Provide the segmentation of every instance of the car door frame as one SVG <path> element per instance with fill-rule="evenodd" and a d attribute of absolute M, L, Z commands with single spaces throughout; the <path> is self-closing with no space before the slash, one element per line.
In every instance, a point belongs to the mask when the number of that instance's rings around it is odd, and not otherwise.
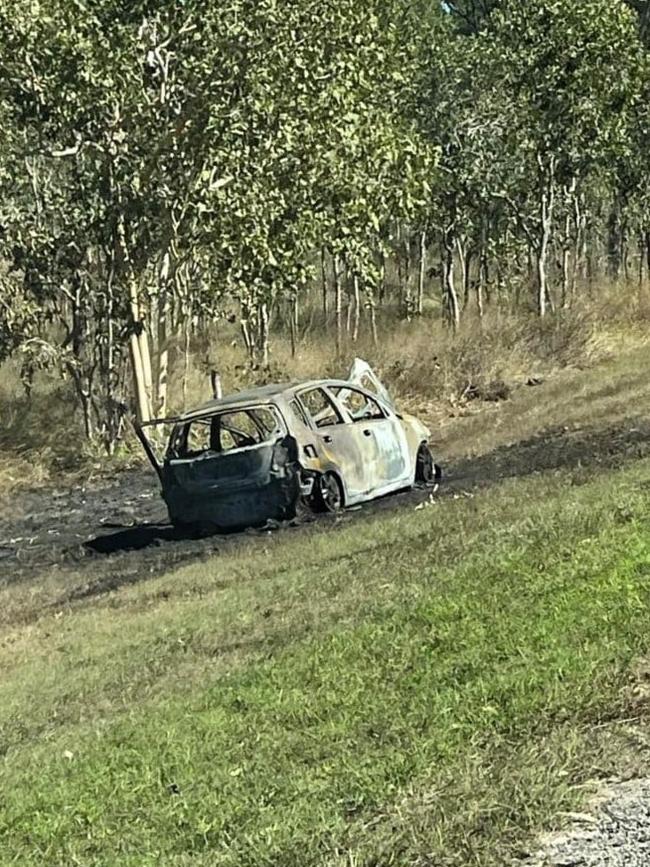
<path fill-rule="evenodd" d="M 372 429 L 382 425 L 389 425 L 396 449 L 402 457 L 403 467 L 401 473 L 392 477 L 381 478 L 376 485 L 369 487 L 368 498 L 380 497 L 384 494 L 403 488 L 410 484 L 411 472 L 411 464 L 407 438 L 402 425 L 395 411 L 389 406 L 376 394 L 352 381 L 342 383 L 331 383 L 327 389 L 339 410 L 349 421 L 353 426 L 364 425 L 371 431 L 373 438 L 379 449 L 378 461 L 381 466 L 389 449 L 382 448 L 381 437 Z M 354 419 L 344 404 L 333 391 L 334 388 L 341 390 L 348 390 L 359 393 L 376 405 L 383 414 L 383 418 L 363 419 Z"/>
<path fill-rule="evenodd" d="M 344 499 L 346 506 L 367 500 L 375 494 L 369 494 L 367 461 L 363 451 L 368 448 L 357 434 L 348 413 L 340 405 L 326 382 L 310 384 L 295 392 L 294 396 L 298 401 L 309 423 L 309 429 L 316 443 L 319 463 L 324 471 L 334 471 L 343 487 Z M 306 393 L 321 390 L 341 420 L 338 424 L 318 427 L 303 397 Z"/>

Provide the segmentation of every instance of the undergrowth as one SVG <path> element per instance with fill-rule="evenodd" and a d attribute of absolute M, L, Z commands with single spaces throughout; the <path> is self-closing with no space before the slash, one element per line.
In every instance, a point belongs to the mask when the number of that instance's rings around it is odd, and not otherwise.
<path fill-rule="evenodd" d="M 169 412 L 174 413 L 210 398 L 209 371 L 218 370 L 226 392 L 274 381 L 345 376 L 354 357 L 360 355 L 372 363 L 398 399 L 409 409 L 415 409 L 435 426 L 444 410 L 474 401 L 493 402 L 507 399 L 518 385 L 552 376 L 559 371 L 587 367 L 645 342 L 648 302 L 634 294 L 634 304 L 620 304 L 621 288 L 605 291 L 541 322 L 529 316 L 493 308 L 482 321 L 468 316 L 454 335 L 437 320 L 425 317 L 407 323 L 390 315 L 379 322 L 379 340 L 376 346 L 365 329 L 354 344 L 346 334 L 341 357 L 337 357 L 331 321 L 327 326 L 316 308 L 303 310 L 304 327 L 293 355 L 287 334 L 274 330 L 269 367 L 263 368 L 249 363 L 234 325 L 220 323 L 193 341 L 187 374 L 182 348 L 172 341 Z M 99 445 L 85 441 L 81 416 L 76 408 L 72 388 L 50 371 L 38 373 L 29 396 L 22 387 L 19 361 L 16 357 L 0 367 L 0 404 L 3 416 L 0 432 L 0 496 L 24 485 L 59 482 L 64 476 L 90 478 L 142 460 L 139 446 L 128 424 L 114 456 L 108 459 Z"/>

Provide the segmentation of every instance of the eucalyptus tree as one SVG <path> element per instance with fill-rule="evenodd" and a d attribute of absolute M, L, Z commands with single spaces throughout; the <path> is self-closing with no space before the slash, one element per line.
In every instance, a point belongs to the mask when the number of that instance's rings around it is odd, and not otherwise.
<path fill-rule="evenodd" d="M 361 7 L 351 0 L 327 7 L 316 17 L 310 2 L 231 0 L 225 3 L 133 4 L 104 0 L 91 8 L 74 0 L 56 0 L 46 8 L 21 0 L 1 20 L 3 96 L 17 134 L 3 165 L 26 164 L 22 185 L 3 187 L 3 207 L 12 213 L 2 250 L 36 301 L 51 300 L 75 349 L 77 369 L 84 368 L 83 394 L 90 392 L 98 369 L 105 383 L 107 413 L 120 404 L 116 394 L 128 343 L 140 417 L 165 409 L 166 331 L 175 300 L 182 296 L 186 314 L 217 315 L 224 295 L 232 297 L 241 305 L 243 330 L 253 355 L 258 345 L 264 362 L 268 356 L 269 308 L 277 298 L 296 295 L 308 278 L 314 251 L 324 243 L 342 250 L 357 278 L 369 282 L 371 255 L 380 223 L 398 200 L 403 207 L 413 195 L 415 166 L 421 161 L 416 137 L 398 110 L 400 86 L 399 29 L 378 0 Z"/>
<path fill-rule="evenodd" d="M 478 312 L 482 315 L 484 291 L 488 280 L 488 257 L 496 238 L 503 228 L 503 204 L 494 194 L 513 173 L 513 159 L 508 153 L 507 141 L 512 125 L 512 106 L 508 96 L 501 88 L 493 60 L 482 39 L 457 34 L 452 27 L 448 27 L 443 51 L 431 43 L 428 56 L 428 71 L 423 81 L 418 115 L 421 128 L 432 143 L 437 143 L 440 151 L 440 166 L 432 187 L 424 219 L 431 239 L 437 238 L 439 246 L 443 309 L 448 322 L 454 327 L 459 325 L 463 304 L 467 306 L 472 286 L 471 274 L 473 260 L 478 264 L 479 277 L 475 282 Z M 460 286 L 456 278 L 457 264 L 461 273 Z"/>
<path fill-rule="evenodd" d="M 623 4 L 597 0 L 576 4 L 567 0 L 507 0 L 492 12 L 482 38 L 488 41 L 503 85 L 513 103 L 511 138 L 512 155 L 520 167 L 520 177 L 504 193 L 531 242 L 536 261 L 538 313 L 543 317 L 551 300 L 548 278 L 550 248 L 555 232 L 558 199 L 563 190 L 570 203 L 577 196 L 590 173 L 607 166 L 626 146 L 627 115 L 635 110 L 640 52 L 634 18 Z"/>

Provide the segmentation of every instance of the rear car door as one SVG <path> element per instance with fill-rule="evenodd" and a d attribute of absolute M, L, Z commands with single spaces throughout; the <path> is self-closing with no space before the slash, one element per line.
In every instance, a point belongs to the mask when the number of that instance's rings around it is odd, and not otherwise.
<path fill-rule="evenodd" d="M 373 446 L 368 437 L 364 437 L 361 431 L 352 424 L 346 421 L 343 414 L 330 394 L 323 387 L 312 387 L 299 393 L 298 397 L 318 440 L 319 450 L 325 458 L 326 462 L 336 467 L 345 490 L 346 503 L 351 504 L 366 497 L 368 493 L 370 482 L 368 467 L 373 451 Z"/>

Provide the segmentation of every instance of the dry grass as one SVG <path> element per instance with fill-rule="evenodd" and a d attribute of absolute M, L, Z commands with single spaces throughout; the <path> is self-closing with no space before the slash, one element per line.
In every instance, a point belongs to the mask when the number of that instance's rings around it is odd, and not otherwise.
<path fill-rule="evenodd" d="M 404 408 L 428 420 L 443 451 L 450 456 L 479 453 L 500 444 L 531 436 L 556 423 L 585 423 L 600 410 L 611 412 L 613 403 L 632 400 L 643 388 L 643 377 L 636 373 L 645 362 L 650 302 L 634 288 L 611 287 L 542 324 L 529 315 L 492 310 L 482 322 L 468 316 L 455 336 L 435 317 L 405 322 L 390 315 L 379 321 L 379 345 L 373 344 L 365 321 L 356 344 L 346 335 L 341 357 L 337 357 L 331 323 L 326 327 L 316 307 L 303 310 L 303 328 L 294 357 L 287 336 L 275 326 L 269 368 L 251 368 L 235 326 L 220 324 L 212 333 L 194 341 L 187 378 L 181 349 L 172 347 L 170 387 L 170 413 L 209 398 L 209 370 L 219 369 L 226 392 L 271 381 L 344 376 L 355 355 L 365 357 L 379 372 Z M 0 497 L 25 486 L 59 483 L 62 476 L 72 479 L 112 472 L 116 465 L 142 460 L 138 445 L 129 434 L 111 462 L 84 441 L 80 415 L 75 409 L 71 388 L 51 373 L 39 374 L 31 398 L 25 396 L 15 361 L 0 367 L 0 405 L 4 410 L 0 432 Z M 581 369 L 602 370 L 602 393 L 594 397 L 593 381 L 584 386 Z M 551 388 L 553 401 L 539 399 L 539 389 L 525 388 L 528 380 L 544 380 L 546 395 Z M 482 420 L 486 414 L 495 421 L 486 426 Z"/>
<path fill-rule="evenodd" d="M 251 370 L 234 334 L 221 334 L 197 348 L 188 395 L 189 404 L 208 398 L 208 369 L 220 370 L 226 391 L 235 391 L 250 384 L 326 376 L 344 376 L 355 356 L 362 356 L 374 366 L 405 409 L 428 421 L 439 448 L 447 459 L 482 454 L 497 447 L 536 436 L 547 429 L 563 426 L 592 426 L 607 418 L 612 423 L 629 416 L 649 396 L 644 372 L 648 362 L 649 345 L 647 323 L 650 306 L 620 305 L 620 289 L 610 290 L 595 300 L 542 324 L 520 314 L 489 314 L 482 323 L 474 319 L 464 321 L 458 334 L 454 336 L 435 319 L 381 323 L 378 347 L 363 330 L 358 342 L 345 341 L 341 358 L 337 358 L 331 334 L 315 326 L 304 336 L 292 358 L 289 342 L 280 334 L 274 337 L 270 369 Z M 181 394 L 181 377 L 176 375 L 171 387 L 177 401 Z"/>

